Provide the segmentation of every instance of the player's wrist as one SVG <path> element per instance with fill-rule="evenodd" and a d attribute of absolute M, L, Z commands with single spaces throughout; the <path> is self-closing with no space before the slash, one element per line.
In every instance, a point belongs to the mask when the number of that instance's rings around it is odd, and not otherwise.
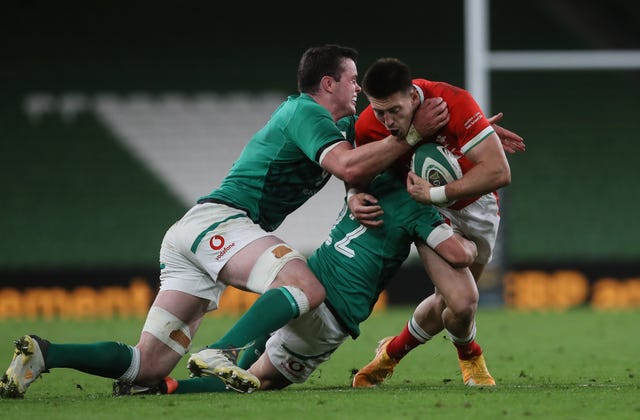
<path fill-rule="evenodd" d="M 410 126 L 406 136 L 405 139 L 409 145 L 414 146 L 422 140 L 422 137 L 415 127 L 414 128 L 413 124 Z"/>
<path fill-rule="evenodd" d="M 439 186 L 437 187 L 433 187 L 429 189 L 430 201 L 434 204 L 442 204 L 447 203 L 448 199 L 446 195 L 445 188 L 447 186 Z"/>
<path fill-rule="evenodd" d="M 347 197 L 346 199 L 347 203 L 349 202 L 352 197 L 360 192 L 357 188 L 349 188 L 347 192 Z"/>

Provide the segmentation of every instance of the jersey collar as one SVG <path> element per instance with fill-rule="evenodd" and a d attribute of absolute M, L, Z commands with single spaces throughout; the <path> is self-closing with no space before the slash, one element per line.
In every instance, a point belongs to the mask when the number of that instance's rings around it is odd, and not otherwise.
<path fill-rule="evenodd" d="M 424 93 L 422 89 L 418 85 L 414 84 L 413 85 L 414 89 L 415 88 L 419 95 L 421 105 L 424 101 Z"/>

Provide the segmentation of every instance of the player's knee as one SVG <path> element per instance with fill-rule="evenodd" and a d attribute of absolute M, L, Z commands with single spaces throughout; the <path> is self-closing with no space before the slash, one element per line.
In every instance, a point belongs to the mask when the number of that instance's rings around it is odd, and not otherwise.
<path fill-rule="evenodd" d="M 435 294 L 434 295 L 434 302 L 433 306 L 434 306 L 436 313 L 442 313 L 446 307 L 446 302 L 443 295 L 436 290 Z"/>
<path fill-rule="evenodd" d="M 326 290 L 319 280 L 309 268 L 305 260 L 293 256 L 281 267 L 276 276 L 269 286 L 270 288 L 285 287 L 291 287 L 299 291 L 305 296 L 309 309 L 314 309 L 324 302 L 326 295 Z"/>
<path fill-rule="evenodd" d="M 314 309 L 318 307 L 325 299 L 326 295 L 326 291 L 323 285 L 316 279 L 316 280 L 307 286 L 303 290 L 309 301 L 310 309 Z"/>
<path fill-rule="evenodd" d="M 174 352 L 180 357 L 184 356 L 191 349 L 191 335 L 189 325 L 165 309 L 158 306 L 152 306 L 149 311 L 142 331 L 149 334 L 154 337 Z"/>
<path fill-rule="evenodd" d="M 284 388 L 292 384 L 285 377 L 274 368 L 272 367 L 266 370 L 260 368 L 260 366 L 255 366 L 260 363 L 255 363 L 257 364 L 253 366 L 248 370 L 254 375 L 259 378 L 260 382 L 260 390 L 279 390 Z"/>
<path fill-rule="evenodd" d="M 287 284 L 296 288 L 302 291 L 306 297 L 308 301 L 310 309 L 316 309 L 325 299 L 326 295 L 326 291 L 323 285 L 309 269 L 305 267 L 307 269 L 298 271 L 298 275 L 288 281 Z"/>
<path fill-rule="evenodd" d="M 260 390 L 279 390 L 284 388 L 290 385 L 291 383 L 285 380 L 279 379 L 263 379 L 265 380 L 261 380 Z"/>
<path fill-rule="evenodd" d="M 479 296 L 476 290 L 472 290 L 465 294 L 460 294 L 451 302 L 447 304 L 447 307 L 454 313 L 457 318 L 464 319 L 473 319 L 477 311 L 477 308 Z"/>
<path fill-rule="evenodd" d="M 273 365 L 266 352 L 260 356 L 260 358 L 249 368 L 249 372 L 256 376 L 260 381 L 260 390 L 274 390 L 283 389 L 292 383 L 284 377 Z"/>

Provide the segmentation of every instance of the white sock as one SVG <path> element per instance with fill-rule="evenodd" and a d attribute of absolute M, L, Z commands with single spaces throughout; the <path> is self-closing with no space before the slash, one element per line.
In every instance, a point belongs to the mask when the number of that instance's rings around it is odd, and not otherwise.
<path fill-rule="evenodd" d="M 126 382 L 131 383 L 135 380 L 138 374 L 140 366 L 140 351 L 135 347 L 129 346 L 132 352 L 132 358 L 131 363 L 129 367 L 122 375 L 119 379 Z"/>
<path fill-rule="evenodd" d="M 412 336 L 419 342 L 423 344 L 428 341 L 432 339 L 433 337 L 422 329 L 418 324 L 414 316 L 408 321 L 408 329 Z"/>
<path fill-rule="evenodd" d="M 475 339 L 476 333 L 476 325 L 474 321 L 471 332 L 468 337 L 464 338 L 460 338 L 453 335 L 451 332 L 447 330 L 447 332 L 451 340 L 456 344 L 462 345 L 470 342 Z"/>

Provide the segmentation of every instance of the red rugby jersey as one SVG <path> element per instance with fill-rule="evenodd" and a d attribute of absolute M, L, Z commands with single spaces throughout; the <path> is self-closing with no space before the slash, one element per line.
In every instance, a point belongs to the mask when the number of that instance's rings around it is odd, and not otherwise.
<path fill-rule="evenodd" d="M 444 146 L 458 157 L 458 161 L 464 174 L 475 164 L 463 155 L 494 131 L 475 100 L 468 91 L 444 82 L 432 81 L 424 79 L 414 79 L 413 82 L 422 99 L 433 97 L 442 97 L 447 104 L 450 116 L 449 122 L 430 139 L 425 141 L 434 141 Z M 381 122 L 377 120 L 370 105 L 360 114 L 356 124 L 356 146 L 361 145 L 387 137 L 390 133 Z M 412 151 L 399 158 L 393 169 L 405 176 L 408 171 L 413 152 Z M 479 196 L 456 201 L 457 202 L 449 208 L 458 210 L 477 200 Z"/>

